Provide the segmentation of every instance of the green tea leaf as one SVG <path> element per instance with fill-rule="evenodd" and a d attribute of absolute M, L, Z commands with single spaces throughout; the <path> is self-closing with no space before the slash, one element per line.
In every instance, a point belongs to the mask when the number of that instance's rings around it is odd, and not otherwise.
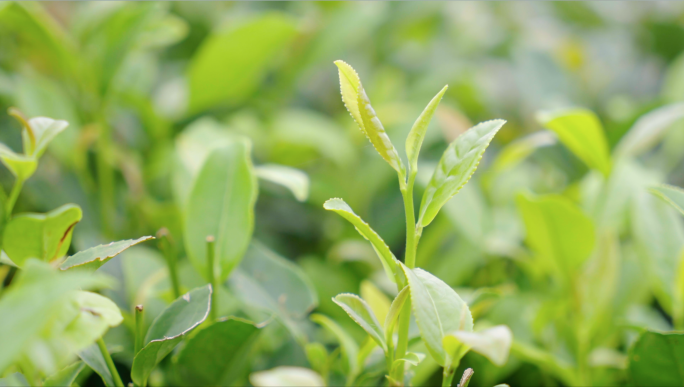
<path fill-rule="evenodd" d="M 418 227 L 425 227 L 430 224 L 445 203 L 460 191 L 463 186 L 467 183 L 477 168 L 484 152 L 495 135 L 506 121 L 502 120 L 492 120 L 478 124 L 461 135 L 448 146 L 435 170 L 422 198 L 419 214 Z"/>
<path fill-rule="evenodd" d="M 443 340 L 443 345 L 446 351 L 450 356 L 452 360 L 460 360 L 463 354 L 460 354 L 461 348 L 465 347 L 466 351 L 470 349 L 488 358 L 494 364 L 500 367 L 504 365 L 507 361 L 512 341 L 512 332 L 507 326 L 501 325 L 477 332 L 458 331 L 447 334 Z"/>
<path fill-rule="evenodd" d="M 176 364 L 176 370 L 182 385 L 195 386 L 219 386 L 232 385 L 236 379 L 246 373 L 245 365 L 254 346 L 255 341 L 261 330 L 251 322 L 235 318 L 230 318 L 215 323 L 199 332 L 189 340 L 180 352 Z"/>
<path fill-rule="evenodd" d="M 369 306 L 379 321 L 384 322 L 390 309 L 391 301 L 388 297 L 369 280 L 363 280 L 360 285 L 360 295 L 363 300 L 367 302 Z"/>
<path fill-rule="evenodd" d="M 45 380 L 43 385 L 46 387 L 57 387 L 72 386 L 76 378 L 84 368 L 86 364 L 82 361 L 78 361 L 67 367 L 55 374 L 49 377 Z"/>
<path fill-rule="evenodd" d="M 281 366 L 270 370 L 257 372 L 250 374 L 250 380 L 251 384 L 256 387 L 269 387 L 273 386 L 292 387 L 317 387 L 326 386 L 325 382 L 321 376 L 315 372 L 307 368 L 286 366 Z"/>
<path fill-rule="evenodd" d="M 645 331 L 639 337 L 630 350 L 628 372 L 631 385 L 638 386 L 679 386 L 684 385 L 684 374 L 682 366 L 684 362 L 684 333 L 661 333 L 650 331 Z"/>
<path fill-rule="evenodd" d="M 216 274 L 221 281 L 227 278 L 231 272 L 240 262 L 251 240 L 254 223 L 254 208 L 258 192 L 256 179 L 251 160 L 251 143 L 245 138 L 213 151 L 206 161 L 193 185 L 185 213 L 184 234 L 188 256 L 198 272 L 208 279 L 206 249 L 206 237 L 215 236 L 215 255 L 218 265 Z"/>
<path fill-rule="evenodd" d="M 0 160 L 10 171 L 16 178 L 23 181 L 29 178 L 35 171 L 37 167 L 37 159 L 32 156 L 28 156 L 21 154 L 17 154 L 4 144 L 0 143 Z"/>
<path fill-rule="evenodd" d="M 370 242 L 375 250 L 380 259 L 384 269 L 389 278 L 396 283 L 398 283 L 398 274 L 397 261 L 390 249 L 376 232 L 353 211 L 344 200 L 338 198 L 334 198 L 324 202 L 324 209 L 335 212 L 350 222 L 362 236 Z"/>
<path fill-rule="evenodd" d="M 354 119 L 360 128 L 383 159 L 402 176 L 405 174 L 403 163 L 375 112 L 355 70 L 345 62 L 339 60 L 335 62 L 339 71 L 340 85 L 343 102 Z"/>
<path fill-rule="evenodd" d="M 611 168 L 610 154 L 607 140 L 601 123 L 594 113 L 586 109 L 573 108 L 552 112 L 541 112 L 537 114 L 537 120 L 540 124 L 556 133 L 562 143 L 590 168 L 595 169 L 607 176 Z"/>
<path fill-rule="evenodd" d="M 343 356 L 346 361 L 347 381 L 348 386 L 356 377 L 359 374 L 360 370 L 357 360 L 359 349 L 358 345 L 349 334 L 345 331 L 335 322 L 326 316 L 319 314 L 314 314 L 309 317 L 312 321 L 322 326 L 336 337 L 340 345 Z"/>
<path fill-rule="evenodd" d="M 271 13 L 238 24 L 230 29 L 212 34 L 203 42 L 192 59 L 188 69 L 188 74 L 190 97 L 190 111 L 195 112 L 221 104 L 238 104 L 255 92 L 280 53 L 284 52 L 297 33 L 295 20 L 283 14 Z"/>
<path fill-rule="evenodd" d="M 385 352 L 387 351 L 387 346 L 385 339 L 384 331 L 377 318 L 366 302 L 359 297 L 353 294 L 340 294 L 333 298 L 333 301 L 338 305 L 360 326 L 370 335 Z"/>
<path fill-rule="evenodd" d="M 418 166 L 417 164 L 420 151 L 428 126 L 443 96 L 448 88 L 448 84 L 432 99 L 415 122 L 406 140 L 406 151 L 411 172 L 412 171 L 417 171 Z"/>
<path fill-rule="evenodd" d="M 403 358 L 397 359 L 392 363 L 392 369 L 391 374 L 397 373 L 397 368 L 404 368 L 403 373 L 411 366 L 416 366 L 425 358 L 424 354 L 409 352 L 408 351 Z"/>
<path fill-rule="evenodd" d="M 97 344 L 93 344 L 88 347 L 80 352 L 79 351 L 79 356 L 83 361 L 87 365 L 102 378 L 106 386 L 115 386 L 113 377 L 101 352 Z"/>
<path fill-rule="evenodd" d="M 280 185 L 290 190 L 294 196 L 298 201 L 303 202 L 307 200 L 309 193 L 309 178 L 307 174 L 300 170 L 294 168 L 273 164 L 266 164 L 255 167 L 256 176 L 260 178 Z"/>
<path fill-rule="evenodd" d="M 59 273 L 46 263 L 33 259 L 26 261 L 23 268 L 13 280 L 12 285 L 3 292 L 3 296 L 0 300 L 0 313 L 3 317 L 0 321 L 0 369 L 4 370 L 10 364 L 31 344 L 53 317 L 74 290 L 80 289 L 90 289 L 112 285 L 109 278 L 99 274 L 73 272 Z"/>
<path fill-rule="evenodd" d="M 620 157 L 629 156 L 636 156 L 650 149 L 664 137 L 668 129 L 676 122 L 684 118 L 684 103 L 680 102 L 663 106 L 653 110 L 639 118 L 622 138 L 615 148 L 615 154 Z"/>
<path fill-rule="evenodd" d="M 133 361 L 131 376 L 136 385 L 145 385 L 150 374 L 156 365 L 182 341 L 182 337 L 203 322 L 208 316 L 211 305 L 212 288 L 209 284 L 200 288 L 196 288 L 177 299 L 162 312 L 153 322 L 146 335 L 143 348 L 137 353 Z"/>
<path fill-rule="evenodd" d="M 68 301 L 63 304 L 53 322 L 54 326 L 65 327 L 61 330 L 52 329 L 48 335 L 44 333 L 43 346 L 53 348 L 52 353 L 59 354 L 65 350 L 64 357 L 81 350 L 92 344 L 104 335 L 110 327 L 115 327 L 123 322 L 123 317 L 117 305 L 109 299 L 99 294 L 85 291 L 77 291 L 68 296 Z"/>
<path fill-rule="evenodd" d="M 681 213 L 684 214 L 684 191 L 682 188 L 665 184 L 650 188 L 651 193 L 659 197 L 676 209 Z"/>
<path fill-rule="evenodd" d="M 591 219 L 581 211 L 579 207 L 562 196 L 554 195 L 548 195 L 537 197 L 519 195 L 517 201 L 527 233 L 527 242 L 530 246 L 539 256 L 544 267 L 562 278 L 576 271 L 586 260 L 594 249 L 595 241 L 594 225 Z"/>
<path fill-rule="evenodd" d="M 38 258 L 45 261 L 50 261 L 61 257 L 67 252 L 70 245 L 73 228 L 82 218 L 82 211 L 77 205 L 67 204 L 45 214 L 35 214 L 31 213 L 14 216 L 6 225 L 3 236 L 3 248 L 11 260 L 21 268 L 28 258 Z"/>
<path fill-rule="evenodd" d="M 34 157 L 36 160 L 40 158 L 47 148 L 48 144 L 59 134 L 65 130 L 68 126 L 68 122 L 61 120 L 56 120 L 45 117 L 35 117 L 27 121 L 35 138 L 35 144 L 31 139 L 27 132 L 27 127 L 22 132 L 22 137 L 24 149 L 24 153 L 29 156 Z"/>
<path fill-rule="evenodd" d="M 443 347 L 443 339 L 448 332 L 459 331 L 473 332 L 473 320 L 470 310 L 466 304 L 451 287 L 433 275 L 419 268 L 410 269 L 402 264 L 402 268 L 408 280 L 411 297 L 411 302 L 418 326 L 423 340 L 435 360 L 443 367 L 448 365 L 448 354 Z"/>
<path fill-rule="evenodd" d="M 110 259 L 114 257 L 130 247 L 142 242 L 155 238 L 151 236 L 145 236 L 140 238 L 119 241 L 93 247 L 79 252 L 67 258 L 60 266 L 60 270 L 67 270 L 76 267 L 86 268 L 93 271 L 97 269 Z"/>
<path fill-rule="evenodd" d="M 390 342 L 392 339 L 394 328 L 397 322 L 402 309 L 403 309 L 404 304 L 410 295 L 410 290 L 408 285 L 400 291 L 392 302 L 384 323 L 385 337 L 386 342 Z"/>

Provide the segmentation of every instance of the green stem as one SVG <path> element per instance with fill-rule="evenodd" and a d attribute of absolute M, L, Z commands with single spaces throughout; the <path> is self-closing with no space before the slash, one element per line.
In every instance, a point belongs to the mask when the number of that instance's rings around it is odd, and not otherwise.
<path fill-rule="evenodd" d="M 206 238 L 207 246 L 207 263 L 208 275 L 212 288 L 211 301 L 210 318 L 212 322 L 217 321 L 217 313 L 218 285 L 217 277 L 215 274 L 215 239 L 213 236 L 209 236 Z"/>
<path fill-rule="evenodd" d="M 115 384 L 115 387 L 124 387 L 122 380 L 115 366 L 111 356 L 108 351 L 104 342 L 102 338 L 97 339 L 97 344 L 102 354 L 108 368 L 111 374 Z"/>
<path fill-rule="evenodd" d="M 15 204 L 22 189 L 24 181 L 23 179 L 17 178 L 11 191 L 6 203 L 5 214 L 5 221 L 9 221 Z"/>
<path fill-rule="evenodd" d="M 415 215 L 413 199 L 413 191 L 416 173 L 410 172 L 409 174 L 408 183 L 402 190 L 402 194 L 404 202 L 406 223 L 406 241 L 405 264 L 410 268 L 415 268 L 417 246 L 418 242 L 417 234 L 417 230 L 415 222 Z"/>
<path fill-rule="evenodd" d="M 181 296 L 180 283 L 178 273 L 176 252 L 171 244 L 171 240 L 168 229 L 162 228 L 157 232 L 158 244 L 159 248 L 166 259 L 175 299 L 179 298 Z"/>
<path fill-rule="evenodd" d="M 145 334 L 144 329 L 144 312 L 143 305 L 137 305 L 135 308 L 135 352 L 136 356 L 140 350 L 141 350 L 143 346 L 144 334 Z"/>
<path fill-rule="evenodd" d="M 449 387 L 452 385 L 454 376 L 455 374 L 455 369 L 449 366 L 450 367 L 445 367 L 443 370 L 443 374 L 442 387 Z"/>

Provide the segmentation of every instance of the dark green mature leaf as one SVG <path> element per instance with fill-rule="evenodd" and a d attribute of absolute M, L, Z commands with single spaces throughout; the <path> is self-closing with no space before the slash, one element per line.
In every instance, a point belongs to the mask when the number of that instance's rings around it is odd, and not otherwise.
<path fill-rule="evenodd" d="M 148 330 L 144 343 L 144 347 L 137 354 L 134 359 L 131 374 L 132 379 L 138 385 L 145 385 L 150 374 L 158 363 L 175 348 L 184 335 L 199 325 L 207 318 L 211 305 L 211 299 L 212 289 L 210 284 L 203 287 L 194 289 L 177 299 L 156 318 Z"/>
<path fill-rule="evenodd" d="M 539 197 L 520 195 L 517 201 L 527 232 L 527 242 L 534 251 L 539 255 L 544 266 L 549 270 L 560 276 L 566 276 L 578 269 L 582 263 L 586 260 L 594 249 L 595 241 L 594 225 L 591 219 L 582 212 L 580 208 L 565 198 L 557 195 L 547 195 Z"/>
<path fill-rule="evenodd" d="M 655 195 L 659 197 L 676 209 L 681 213 L 684 214 L 684 191 L 682 188 L 665 184 L 651 188 L 650 191 Z"/>
<path fill-rule="evenodd" d="M 363 328 L 378 345 L 386 352 L 387 350 L 387 345 L 385 341 L 385 337 L 384 330 L 382 326 L 368 304 L 362 299 L 356 295 L 352 294 L 340 294 L 333 298 L 333 301 L 343 309 L 357 324 Z"/>
<path fill-rule="evenodd" d="M 448 86 L 445 86 L 429 103 L 415 122 L 406 140 L 406 151 L 411 171 L 417 171 L 418 165 L 418 159 L 421 147 L 429 124 L 443 96 L 448 88 Z"/>
<path fill-rule="evenodd" d="M 62 370 L 46 379 L 43 385 L 46 387 L 58 387 L 71 386 L 74 382 L 76 378 L 86 365 L 83 361 L 78 361 L 68 366 Z"/>
<path fill-rule="evenodd" d="M 301 269 L 290 261 L 276 254 L 261 243 L 253 242 L 250 246 L 241 264 L 230 277 L 230 285 L 236 295 L 247 305 L 259 308 L 275 313 L 282 318 L 302 318 L 318 305 L 318 299 L 312 284 Z"/>
<path fill-rule="evenodd" d="M 350 222 L 364 238 L 368 240 L 372 245 L 380 259 L 384 269 L 389 278 L 396 283 L 399 283 L 398 278 L 398 272 L 397 261 L 390 249 L 378 234 L 350 208 L 344 200 L 338 198 L 334 198 L 324 202 L 324 209 L 335 212 Z"/>
<path fill-rule="evenodd" d="M 24 268 L 13 281 L 12 286 L 7 289 L 0 300 L 0 330 L 0 370 L 3 370 L 16 359 L 50 320 L 49 317 L 58 309 L 71 292 L 78 289 L 89 289 L 111 285 L 107 277 L 99 274 L 83 273 L 76 272 L 60 273 L 53 269 L 47 263 L 32 259 L 25 262 Z"/>
<path fill-rule="evenodd" d="M 574 154 L 591 168 L 599 171 L 607 176 L 611 168 L 610 154 L 607 140 L 601 123 L 596 115 L 592 112 L 586 109 L 580 109 L 574 108 L 551 112 L 541 112 L 537 114 L 537 119 L 541 125 L 555 132 L 558 136 L 561 142 L 571 150 Z"/>
<path fill-rule="evenodd" d="M 106 386 L 115 386 L 113 377 L 97 344 L 93 344 L 88 347 L 80 352 L 79 351 L 79 356 L 83 361 L 87 365 L 102 378 Z"/>
<path fill-rule="evenodd" d="M 228 30 L 210 35 L 202 44 L 190 63 L 188 73 L 190 93 L 190 111 L 194 112 L 208 108 L 221 103 L 236 104 L 241 102 L 256 90 L 269 69 L 273 67 L 274 58 L 285 50 L 296 34 L 296 25 L 293 19 L 281 14 L 271 13 L 248 21 Z"/>
<path fill-rule="evenodd" d="M 23 154 L 17 154 L 4 144 L 0 143 L 0 160 L 10 171 L 18 179 L 23 181 L 27 179 L 35 172 L 38 163 L 36 158 L 32 156 L 27 156 Z"/>
<path fill-rule="evenodd" d="M 661 333 L 650 331 L 644 331 L 630 350 L 628 372 L 632 385 L 637 386 L 684 386 L 684 333 Z"/>
<path fill-rule="evenodd" d="M 184 235 L 189 258 L 198 272 L 208 279 L 206 238 L 213 235 L 215 239 L 215 255 L 218 265 L 216 274 L 221 281 L 227 278 L 231 272 L 240 262 L 251 240 L 254 222 L 254 208 L 258 192 L 256 179 L 251 160 L 251 144 L 248 139 L 244 138 L 213 151 L 204 164 L 192 188 L 185 213 Z"/>
<path fill-rule="evenodd" d="M 448 146 L 435 170 L 422 198 L 419 214 L 418 227 L 425 227 L 430 224 L 445 203 L 460 191 L 463 186 L 467 183 L 477 168 L 484 152 L 495 135 L 506 121 L 502 120 L 489 120 L 481 123 L 473 127 L 461 135 Z"/>
<path fill-rule="evenodd" d="M 248 360 L 254 343 L 261 330 L 251 322 L 235 318 L 229 318 L 218 322 L 202 330 L 188 341 L 179 354 L 175 365 L 178 376 L 183 385 L 194 386 L 216 386 L 231 385 L 237 378 L 245 373 L 245 364 Z"/>
<path fill-rule="evenodd" d="M 402 268 L 408 280 L 414 314 L 423 340 L 435 360 L 443 367 L 449 365 L 449 357 L 443 346 L 443 340 L 446 334 L 455 331 L 473 332 L 473 318 L 467 305 L 452 288 L 435 276 L 419 268 L 410 269 L 402 264 Z"/>
<path fill-rule="evenodd" d="M 11 260 L 21 268 L 28 258 L 37 258 L 45 261 L 49 261 L 63 256 L 67 251 L 70 245 L 73 228 L 82 218 L 82 211 L 77 205 L 67 204 L 45 214 L 22 214 L 15 216 L 7 223 L 3 236 L 3 248 Z"/>
<path fill-rule="evenodd" d="M 324 315 L 318 314 L 314 314 L 309 318 L 314 322 L 322 326 L 336 337 L 340 345 L 341 350 L 346 363 L 347 379 L 347 386 L 356 378 L 360 371 L 360 368 L 357 359 L 359 351 L 358 345 L 351 336 L 333 320 Z"/>
<path fill-rule="evenodd" d="M 335 62 L 339 70 L 340 87 L 343 101 L 346 107 L 360 128 L 383 159 L 389 163 L 391 167 L 401 175 L 405 174 L 403 163 L 374 110 L 357 74 L 353 68 L 345 62 L 339 60 Z"/>
<path fill-rule="evenodd" d="M 137 244 L 155 238 L 151 236 L 145 236 L 140 238 L 125 240 L 114 242 L 104 245 L 99 245 L 77 253 L 67 258 L 60 266 L 60 270 L 67 270 L 76 267 L 86 268 L 90 270 L 96 270 L 106 262 L 128 248 Z"/>

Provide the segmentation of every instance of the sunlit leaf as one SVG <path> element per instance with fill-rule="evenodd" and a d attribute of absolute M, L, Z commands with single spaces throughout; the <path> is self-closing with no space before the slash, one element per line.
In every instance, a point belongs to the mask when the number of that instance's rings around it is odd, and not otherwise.
<path fill-rule="evenodd" d="M 37 167 L 37 161 L 35 157 L 16 153 L 4 144 L 0 143 L 0 160 L 10 171 L 14 176 L 23 181 L 29 178 L 35 171 Z"/>
<path fill-rule="evenodd" d="M 188 256 L 198 272 L 208 279 L 206 238 L 212 235 L 215 239 L 216 275 L 222 280 L 226 279 L 230 273 L 240 262 L 251 240 L 254 223 L 254 208 L 258 190 L 251 160 L 251 145 L 246 138 L 213 151 L 204 164 L 192 188 L 185 213 L 184 234 Z"/>
<path fill-rule="evenodd" d="M 150 374 L 158 363 L 182 341 L 182 337 L 200 324 L 207 318 L 211 304 L 212 289 L 210 285 L 195 289 L 177 299 L 162 312 L 153 322 L 146 335 L 143 348 L 138 352 L 133 361 L 131 376 L 134 382 L 139 385 L 145 385 Z"/>
<path fill-rule="evenodd" d="M 95 270 L 112 258 L 134 245 L 155 238 L 151 236 L 146 236 L 139 238 L 119 241 L 93 247 L 79 252 L 67 258 L 60 266 L 60 270 L 67 270 L 75 267 L 86 268 L 90 270 Z"/>
<path fill-rule="evenodd" d="M 501 325 L 477 332 L 458 331 L 447 334 L 443 340 L 443 345 L 446 351 L 453 360 L 460 360 L 459 352 L 462 347 L 472 350 L 488 358 L 493 363 L 498 366 L 503 366 L 507 361 L 512 341 L 512 331 L 506 326 Z"/>
<path fill-rule="evenodd" d="M 438 278 L 420 268 L 410 269 L 401 264 L 408 280 L 411 297 L 411 303 L 422 338 L 434 359 L 443 367 L 448 365 L 448 354 L 443 347 L 442 341 L 447 334 L 454 331 L 460 331 L 473 332 L 473 319 L 469 308 L 453 289 Z"/>
<path fill-rule="evenodd" d="M 257 372 L 250 375 L 250 381 L 253 386 L 258 387 L 270 387 L 274 386 L 291 387 L 318 387 L 325 386 L 325 382 L 319 374 L 309 369 L 300 367 L 281 366 L 270 370 Z"/>
<path fill-rule="evenodd" d="M 335 62 L 339 70 L 340 85 L 343 102 L 354 119 L 362 131 L 370 141 L 382 158 L 390 164 L 390 166 L 403 176 L 405 172 L 403 163 L 375 112 L 355 70 L 345 62 L 339 60 Z"/>
<path fill-rule="evenodd" d="M 260 178 L 280 185 L 290 190 L 294 196 L 298 201 L 303 202 L 308 198 L 309 192 L 309 178 L 307 174 L 300 170 L 294 168 L 273 164 L 266 164 L 255 167 L 255 174 Z"/>
<path fill-rule="evenodd" d="M 537 114 L 537 119 L 540 124 L 556 133 L 562 143 L 590 168 L 595 169 L 606 175 L 610 172 L 611 164 L 609 149 L 607 140 L 601 123 L 596 115 L 591 111 L 584 109 L 568 109 L 552 112 L 541 112 Z"/>
<path fill-rule="evenodd" d="M 684 214 L 684 191 L 682 188 L 665 184 L 653 187 L 649 190 L 655 195 L 659 197 L 683 214 Z"/>
<path fill-rule="evenodd" d="M 418 159 L 421 147 L 429 124 L 448 86 L 444 86 L 444 88 L 431 100 L 413 125 L 406 141 L 406 151 L 411 171 L 417 171 L 418 165 Z"/>
<path fill-rule="evenodd" d="M 256 90 L 279 54 L 285 50 L 296 34 L 296 25 L 294 20 L 282 14 L 272 13 L 236 24 L 229 29 L 211 34 L 201 45 L 192 59 L 188 68 L 188 74 L 190 94 L 190 110 L 194 112 L 220 104 L 236 104 L 241 102 Z"/>
<path fill-rule="evenodd" d="M 681 368 L 684 361 L 684 333 L 661 333 L 649 331 L 644 331 L 629 351 L 629 359 L 628 374 L 632 386 L 679 386 L 684 385 L 684 375 Z"/>
<path fill-rule="evenodd" d="M 461 135 L 448 146 L 435 170 L 422 198 L 419 214 L 418 227 L 425 227 L 430 224 L 444 204 L 455 195 L 469 180 L 477 168 L 484 152 L 495 135 L 506 121 L 502 120 L 492 120 L 478 124 Z"/>
<path fill-rule="evenodd" d="M 340 294 L 333 298 L 334 302 L 347 312 L 348 315 L 371 336 L 384 351 L 387 351 L 387 346 L 385 339 L 384 331 L 377 318 L 366 302 L 359 297 L 353 294 Z"/>
<path fill-rule="evenodd" d="M 234 318 L 230 318 L 215 323 L 199 332 L 187 342 L 179 354 L 176 364 L 176 370 L 183 385 L 194 386 L 219 386 L 232 385 L 237 378 L 245 374 L 245 365 L 248 361 L 255 342 L 261 330 L 251 322 Z"/>
<path fill-rule="evenodd" d="M 67 251 L 70 245 L 73 228 L 82 218 L 81 208 L 73 204 L 67 204 L 45 214 L 35 214 L 31 213 L 14 216 L 7 224 L 3 236 L 3 249 L 14 263 L 21 267 L 28 258 L 37 258 L 47 261 L 62 257 Z"/>

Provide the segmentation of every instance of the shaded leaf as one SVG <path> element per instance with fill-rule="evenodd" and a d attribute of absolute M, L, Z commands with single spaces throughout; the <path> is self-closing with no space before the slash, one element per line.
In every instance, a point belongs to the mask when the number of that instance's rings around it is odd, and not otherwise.
<path fill-rule="evenodd" d="M 343 356 L 346 361 L 347 381 L 348 386 L 356 377 L 360 371 L 357 361 L 359 350 L 357 343 L 350 337 L 348 333 L 341 328 L 336 322 L 326 316 L 319 314 L 313 314 L 310 318 L 312 321 L 322 326 L 336 337 L 340 345 Z"/>
<path fill-rule="evenodd" d="M 151 236 L 145 236 L 140 238 L 119 241 L 93 247 L 79 252 L 67 258 L 60 266 L 60 270 L 67 270 L 76 267 L 84 267 L 90 270 L 96 270 L 102 265 L 110 259 L 114 257 L 130 247 L 142 242 L 155 238 Z"/>
<path fill-rule="evenodd" d="M 406 151 L 411 172 L 412 171 L 417 171 L 419 154 L 429 124 L 443 96 L 448 88 L 448 85 L 443 87 L 438 94 L 430 101 L 413 125 L 406 141 Z"/>
<path fill-rule="evenodd" d="M 367 303 L 359 297 L 353 294 L 340 294 L 333 298 L 334 302 L 347 312 L 348 315 L 371 336 L 384 351 L 387 351 L 387 346 L 384 335 L 384 331 L 377 318 Z"/>
<path fill-rule="evenodd" d="M 158 363 L 175 348 L 184 335 L 199 325 L 207 318 L 211 305 L 211 299 L 212 289 L 210 285 L 195 289 L 177 299 L 162 312 L 154 321 L 150 327 L 145 338 L 144 347 L 138 352 L 133 361 L 131 376 L 136 385 L 145 385 L 150 374 Z"/>
<path fill-rule="evenodd" d="M 80 352 L 79 356 L 83 361 L 87 365 L 102 378 L 106 386 L 115 386 L 115 383 L 104 358 L 97 344 L 93 344 Z"/>
<path fill-rule="evenodd" d="M 185 243 L 189 258 L 198 272 L 208 280 L 206 238 L 213 235 L 215 239 L 215 256 L 218 267 L 214 270 L 221 281 L 227 278 L 232 270 L 239 264 L 251 240 L 254 222 L 254 208 L 258 192 L 256 179 L 251 160 L 251 144 L 248 139 L 244 138 L 213 151 L 206 161 L 195 181 L 189 197 L 185 214 L 184 231 Z"/>
<path fill-rule="evenodd" d="M 443 340 L 443 345 L 446 351 L 450 356 L 452 360 L 460 360 L 462 354 L 458 354 L 464 346 L 466 350 L 470 349 L 488 358 L 491 362 L 500 367 L 504 365 L 507 361 L 513 337 L 510 329 L 507 326 L 501 325 L 477 332 L 459 331 L 448 333 Z"/>
<path fill-rule="evenodd" d="M 375 250 L 381 261 L 384 269 L 389 278 L 396 283 L 399 283 L 397 275 L 398 275 L 397 261 L 390 249 L 378 234 L 352 210 L 344 200 L 338 198 L 334 198 L 324 202 L 324 209 L 335 212 L 350 222 L 362 236 L 370 242 Z"/>
<path fill-rule="evenodd" d="M 256 176 L 260 178 L 280 185 L 290 190 L 294 196 L 298 201 L 303 202 L 307 200 L 309 193 L 309 178 L 307 174 L 300 170 L 294 168 L 273 164 L 266 164 L 255 167 Z"/>
<path fill-rule="evenodd" d="M 448 355 L 443 347 L 442 343 L 444 336 L 450 332 L 457 331 L 473 332 L 473 319 L 471 313 L 466 304 L 451 287 L 433 275 L 419 268 L 411 269 L 401 264 L 408 280 L 414 314 L 423 340 L 435 360 L 443 367 L 448 365 Z"/>
<path fill-rule="evenodd" d="M 551 112 L 541 112 L 537 114 L 537 120 L 540 124 L 556 133 L 562 143 L 590 168 L 595 169 L 607 176 L 611 168 L 611 163 L 608 143 L 601 123 L 594 113 L 586 109 L 573 108 Z"/>
<path fill-rule="evenodd" d="M 251 322 L 235 318 L 230 318 L 215 323 L 199 332 L 189 340 L 180 352 L 177 359 L 176 368 L 179 377 L 182 384 L 190 386 L 215 386 L 232 385 L 236 379 L 245 373 L 245 365 L 249 358 L 254 342 L 261 330 Z"/>
<path fill-rule="evenodd" d="M 250 383 L 256 387 L 269 387 L 273 386 L 294 387 L 318 387 L 325 386 L 325 382 L 321 376 L 315 372 L 309 369 L 300 367 L 281 366 L 270 370 L 257 372 L 250 375 Z"/>
<path fill-rule="evenodd" d="M 55 374 L 49 377 L 45 380 L 43 385 L 46 387 L 52 387 L 50 386 L 59 387 L 69 386 L 73 385 L 76 378 L 84 368 L 86 364 L 82 361 L 78 361 L 67 367 Z"/>
<path fill-rule="evenodd" d="M 684 334 L 678 333 L 661 333 L 650 331 L 645 331 L 639 337 L 630 350 L 628 372 L 631 383 L 636 386 L 679 386 L 684 385 L 684 374 L 683 370 L 684 358 Z"/>
<path fill-rule="evenodd" d="M 435 170 L 422 198 L 419 214 L 418 227 L 425 227 L 430 224 L 445 203 L 460 191 L 463 186 L 467 183 L 477 168 L 484 152 L 495 135 L 506 121 L 502 120 L 492 120 L 483 122 L 473 127 L 461 135 L 448 146 Z"/>
<path fill-rule="evenodd" d="M 3 236 L 3 249 L 14 263 L 21 267 L 28 258 L 38 258 L 45 261 L 49 261 L 63 256 L 67 251 L 70 245 L 73 228 L 82 218 L 82 211 L 77 205 L 67 204 L 45 214 L 35 214 L 31 213 L 14 216 L 7 224 Z"/>

